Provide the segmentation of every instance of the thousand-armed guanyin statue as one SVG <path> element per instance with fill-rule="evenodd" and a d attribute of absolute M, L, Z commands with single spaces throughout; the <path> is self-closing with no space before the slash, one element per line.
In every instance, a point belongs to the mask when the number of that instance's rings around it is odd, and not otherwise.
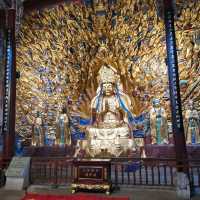
<path fill-rule="evenodd" d="M 97 89 L 96 96 L 92 99 L 91 104 L 91 124 L 86 128 L 87 136 L 87 151 L 89 155 L 93 157 L 95 156 L 102 155 L 119 156 L 123 153 L 127 152 L 128 149 L 134 149 L 134 143 L 131 132 L 132 127 L 128 124 L 132 117 L 131 110 L 131 101 L 128 95 L 123 92 L 119 76 L 117 73 L 116 69 L 109 65 L 103 65 L 99 71 L 99 75 L 98 77 L 99 81 L 99 85 Z"/>

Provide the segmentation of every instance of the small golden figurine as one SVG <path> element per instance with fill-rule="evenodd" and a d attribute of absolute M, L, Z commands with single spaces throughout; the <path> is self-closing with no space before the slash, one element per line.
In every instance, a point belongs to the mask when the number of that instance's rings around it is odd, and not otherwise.
<path fill-rule="evenodd" d="M 32 145 L 35 146 L 44 146 L 44 139 L 45 141 L 44 134 L 43 121 L 41 115 L 42 114 L 38 111 L 37 110 L 36 117 L 32 126 L 33 129 L 32 134 Z"/>

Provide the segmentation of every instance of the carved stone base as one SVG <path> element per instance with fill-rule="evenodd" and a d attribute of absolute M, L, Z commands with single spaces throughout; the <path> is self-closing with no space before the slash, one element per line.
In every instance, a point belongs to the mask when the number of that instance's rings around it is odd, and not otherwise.
<path fill-rule="evenodd" d="M 189 180 L 187 174 L 186 174 L 182 172 L 177 172 L 177 177 L 176 186 L 177 194 L 178 198 L 186 200 L 190 200 L 191 194 L 190 189 L 190 185 Z"/>

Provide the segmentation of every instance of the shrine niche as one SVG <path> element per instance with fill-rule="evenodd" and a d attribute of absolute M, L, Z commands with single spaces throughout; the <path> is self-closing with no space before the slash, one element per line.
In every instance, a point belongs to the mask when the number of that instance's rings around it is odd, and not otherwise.
<path fill-rule="evenodd" d="M 29 13 L 24 17 L 19 35 L 17 46 L 17 69 L 20 73 L 20 77 L 17 81 L 16 124 L 16 131 L 25 145 L 44 146 L 65 146 L 76 145 L 79 150 L 85 145 L 84 140 L 89 137 L 92 130 L 87 128 L 92 125 L 91 105 L 92 99 L 98 94 L 99 80 L 99 72 L 105 64 L 118 75 L 123 92 L 129 97 L 131 104 L 130 112 L 133 117 L 130 134 L 126 139 L 134 144 L 131 149 L 142 149 L 145 143 L 144 138 L 149 138 L 149 143 L 156 144 L 170 144 L 172 139 L 168 83 L 167 74 L 164 23 L 157 17 L 157 9 L 153 1 L 145 1 L 145 5 L 137 1 L 123 1 L 114 2 L 94 1 L 94 5 L 87 3 L 83 4 L 75 3 L 65 3 L 49 8 Z M 198 114 L 200 106 L 199 101 L 199 35 L 198 31 L 190 31 L 190 25 L 195 30 L 200 19 L 198 15 L 192 16 L 200 8 L 194 3 L 189 6 L 181 9 L 179 19 L 176 24 L 177 34 L 177 43 L 180 69 L 181 87 L 184 116 L 187 111 L 189 101 L 192 100 L 194 107 Z M 185 123 L 189 122 L 186 116 Z"/>

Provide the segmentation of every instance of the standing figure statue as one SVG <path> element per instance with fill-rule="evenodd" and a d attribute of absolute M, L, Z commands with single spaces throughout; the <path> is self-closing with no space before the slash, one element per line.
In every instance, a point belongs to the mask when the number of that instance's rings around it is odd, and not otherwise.
<path fill-rule="evenodd" d="M 62 107 L 61 113 L 59 112 L 57 113 L 56 122 L 56 144 L 61 145 L 70 145 L 71 143 L 71 138 L 69 124 L 69 117 L 67 113 L 67 109 L 64 107 L 63 109 Z"/>
<path fill-rule="evenodd" d="M 185 113 L 185 121 L 186 131 L 185 129 L 186 135 L 186 143 L 189 144 L 200 143 L 200 124 L 198 112 L 194 107 L 193 101 L 191 99 L 188 104 L 188 108 Z"/>
<path fill-rule="evenodd" d="M 167 120 L 167 116 L 165 110 L 160 104 L 160 100 L 158 99 L 153 99 L 153 105 L 151 109 L 150 110 L 150 125 L 151 133 L 152 143 L 155 144 L 160 144 L 167 143 L 168 139 L 168 133 Z"/>
<path fill-rule="evenodd" d="M 44 134 L 43 121 L 41 115 L 42 114 L 38 111 L 37 111 L 35 120 L 34 121 L 33 125 L 32 128 L 33 126 L 32 137 L 32 145 L 35 146 L 44 146 L 44 139 L 45 141 Z"/>

